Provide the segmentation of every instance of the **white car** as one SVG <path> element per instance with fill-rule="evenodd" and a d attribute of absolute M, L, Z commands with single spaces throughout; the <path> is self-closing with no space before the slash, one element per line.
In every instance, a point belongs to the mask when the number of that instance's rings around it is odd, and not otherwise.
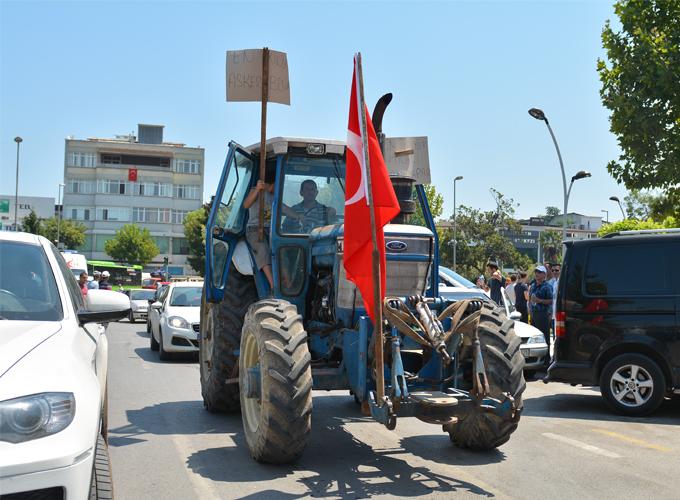
<path fill-rule="evenodd" d="M 155 290 L 147 289 L 132 289 L 127 292 L 130 300 L 130 312 L 128 318 L 131 324 L 138 320 L 147 321 L 147 316 L 150 303 L 152 303 L 155 296 Z"/>
<path fill-rule="evenodd" d="M 200 323 L 200 308 L 203 284 L 202 282 L 175 282 L 165 287 L 159 296 L 157 302 L 152 303 L 149 311 L 150 337 L 150 348 L 154 351 L 159 351 L 160 360 L 168 360 L 170 352 L 198 352 L 198 335 Z"/>
<path fill-rule="evenodd" d="M 521 314 L 515 310 L 514 305 L 507 295 L 504 288 L 502 290 L 503 304 L 507 317 L 514 320 L 514 329 L 516 334 L 521 340 L 520 349 L 525 359 L 525 372 L 528 376 L 544 368 L 545 357 L 548 356 L 548 346 L 541 331 L 531 325 L 520 321 Z M 439 273 L 439 296 L 451 300 L 459 300 L 478 297 L 490 300 L 487 292 L 477 287 L 468 280 L 447 268 L 440 266 Z"/>
<path fill-rule="evenodd" d="M 61 254 L 47 239 L 32 234 L 0 232 L 0 396 L 0 492 L 4 495 L 18 494 L 17 498 L 65 498 L 69 499 L 112 498 L 112 487 L 106 439 L 107 429 L 107 362 L 108 346 L 104 328 L 98 323 L 118 320 L 128 315 L 129 301 L 122 293 L 100 290 L 88 290 L 85 297 Z"/>

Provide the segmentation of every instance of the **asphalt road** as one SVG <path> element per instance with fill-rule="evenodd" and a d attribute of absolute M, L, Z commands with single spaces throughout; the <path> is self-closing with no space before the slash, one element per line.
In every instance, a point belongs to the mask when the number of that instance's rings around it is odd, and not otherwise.
<path fill-rule="evenodd" d="M 314 396 L 313 431 L 305 455 L 294 464 L 283 466 L 260 465 L 250 458 L 243 436 L 240 415 L 212 415 L 202 408 L 197 359 L 186 356 L 168 363 L 159 362 L 157 354 L 150 351 L 145 325 L 122 322 L 109 325 L 109 437 L 116 499 L 298 498 L 303 496 L 338 498 L 405 497 L 507 498 L 528 499 L 680 498 L 680 400 L 667 401 L 653 417 L 632 419 L 617 416 L 606 410 L 597 390 L 531 381 L 527 384 L 524 413 L 518 429 L 507 444 L 492 452 L 477 453 L 456 449 L 438 426 L 425 424 L 413 418 L 400 420 L 394 432 L 361 415 L 352 398 L 343 392 L 316 392 Z"/>

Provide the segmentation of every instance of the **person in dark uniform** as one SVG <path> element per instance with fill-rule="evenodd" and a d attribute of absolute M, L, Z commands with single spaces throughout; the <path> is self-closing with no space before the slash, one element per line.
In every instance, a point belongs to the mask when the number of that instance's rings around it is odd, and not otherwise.
<path fill-rule="evenodd" d="M 515 309 L 522 314 L 521 321 L 528 324 L 528 306 L 527 302 L 528 288 L 526 283 L 527 273 L 521 270 L 518 274 L 518 278 L 514 287 L 515 295 Z"/>
<path fill-rule="evenodd" d="M 502 305 L 503 303 L 501 288 L 505 288 L 504 287 L 505 282 L 499 270 L 497 263 L 490 260 L 487 264 L 487 270 L 490 275 L 488 282 L 490 293 L 490 298 L 495 301 L 498 305 Z"/>
<path fill-rule="evenodd" d="M 532 285 L 529 292 L 531 307 L 532 325 L 538 329 L 543 333 L 546 343 L 550 348 L 550 334 L 553 288 L 546 280 L 547 270 L 544 266 L 540 265 L 535 268 L 535 281 Z M 550 362 L 550 355 L 545 357 L 546 369 Z"/>

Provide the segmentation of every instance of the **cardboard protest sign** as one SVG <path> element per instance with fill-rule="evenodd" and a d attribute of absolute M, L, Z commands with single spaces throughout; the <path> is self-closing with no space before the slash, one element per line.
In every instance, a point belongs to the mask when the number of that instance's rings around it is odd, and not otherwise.
<path fill-rule="evenodd" d="M 262 98 L 263 49 L 245 49 L 247 50 L 227 51 L 226 56 L 226 101 L 251 101 L 260 102 Z M 269 61 L 268 96 L 267 101 L 290 105 L 290 90 L 287 59 L 287 53 L 269 50 Z"/>

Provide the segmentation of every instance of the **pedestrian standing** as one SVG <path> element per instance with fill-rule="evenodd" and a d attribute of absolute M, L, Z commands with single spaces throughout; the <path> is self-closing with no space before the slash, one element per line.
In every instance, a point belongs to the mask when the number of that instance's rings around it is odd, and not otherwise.
<path fill-rule="evenodd" d="M 501 290 L 504 286 L 504 281 L 496 262 L 490 261 L 487 264 L 487 270 L 490 275 L 488 282 L 490 293 L 490 298 L 495 301 L 498 305 L 502 305 L 503 303 Z"/>
<path fill-rule="evenodd" d="M 521 313 L 521 321 L 528 324 L 528 307 L 527 303 L 528 299 L 528 287 L 526 283 L 527 277 L 527 273 L 523 271 L 520 271 L 513 291 L 515 296 L 515 310 Z"/>
<path fill-rule="evenodd" d="M 561 270 L 561 266 L 558 262 L 551 265 L 552 279 L 552 294 L 553 292 L 552 301 L 552 320 L 553 332 L 555 332 L 556 306 L 557 292 Z"/>
<path fill-rule="evenodd" d="M 87 287 L 88 285 L 88 289 L 99 289 L 99 285 L 101 278 L 101 272 L 99 271 L 94 271 L 93 274 L 93 280 L 88 282 Z"/>
<path fill-rule="evenodd" d="M 552 286 L 546 282 L 547 272 L 545 266 L 540 265 L 535 268 L 535 281 L 532 285 L 529 292 L 531 307 L 532 325 L 538 329 L 543 333 L 545 341 L 549 349 L 551 344 L 550 340 L 550 336 L 552 301 Z M 548 367 L 550 360 L 549 354 L 545 359 L 546 368 Z"/>
<path fill-rule="evenodd" d="M 84 299 L 87 294 L 88 290 L 87 282 L 88 275 L 87 273 L 83 271 L 79 276 L 79 280 L 78 283 L 83 297 Z"/>
<path fill-rule="evenodd" d="M 99 283 L 99 289 L 107 290 L 111 290 L 112 288 L 109 282 L 110 273 L 106 270 L 101 273 L 101 279 Z"/>
<path fill-rule="evenodd" d="M 515 287 L 517 283 L 517 273 L 512 273 L 509 277 L 509 282 L 506 286 L 506 292 L 508 297 L 513 304 L 515 304 L 516 300 Z"/>

